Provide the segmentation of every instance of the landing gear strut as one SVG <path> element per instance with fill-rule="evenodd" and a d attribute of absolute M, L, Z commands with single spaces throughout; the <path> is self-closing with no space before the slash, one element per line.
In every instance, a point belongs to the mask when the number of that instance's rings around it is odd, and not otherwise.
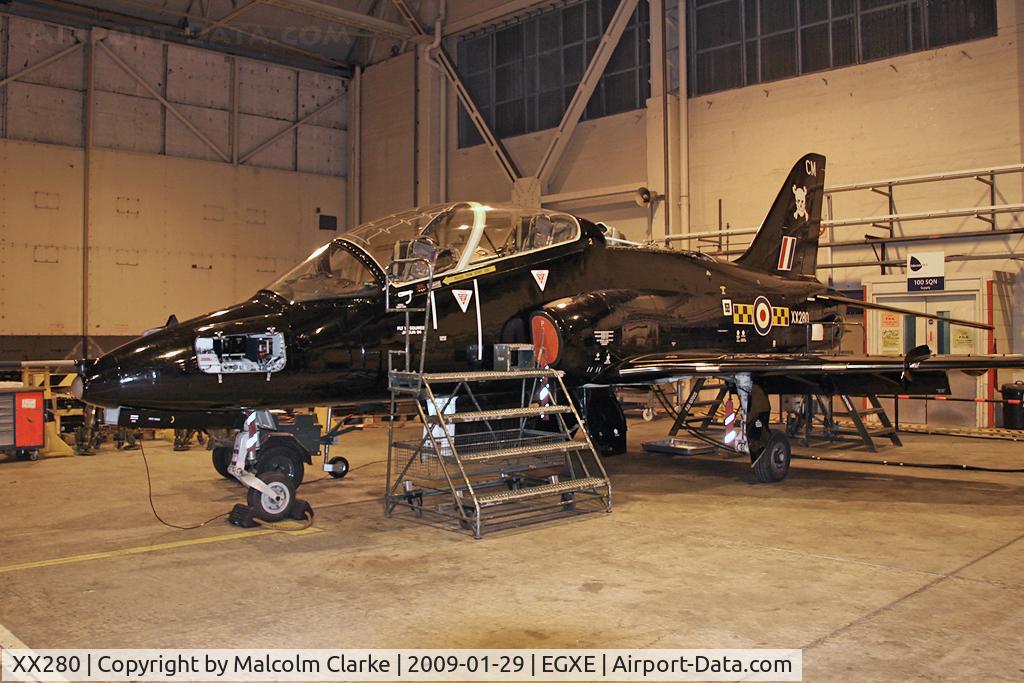
<path fill-rule="evenodd" d="M 227 469 L 228 473 L 249 488 L 247 505 L 237 504 L 228 517 L 230 523 L 246 528 L 258 525 L 257 519 L 273 523 L 288 518 L 301 520 L 313 517 L 312 509 L 307 502 L 296 497 L 296 490 L 302 479 L 303 462 L 288 439 L 295 440 L 295 436 L 277 431 L 277 423 L 268 411 L 252 411 L 247 417 L 243 429 L 236 435 L 234 446 Z M 260 471 L 258 475 L 248 470 L 245 465 L 259 451 L 264 451 L 256 462 Z M 223 451 L 214 450 L 214 466 L 218 465 L 218 453 L 223 458 Z"/>

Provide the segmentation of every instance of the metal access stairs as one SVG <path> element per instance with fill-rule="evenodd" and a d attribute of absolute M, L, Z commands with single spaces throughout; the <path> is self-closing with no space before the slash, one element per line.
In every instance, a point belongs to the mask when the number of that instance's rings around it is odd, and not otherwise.
<path fill-rule="evenodd" d="M 611 486 L 605 468 L 569 395 L 561 371 L 511 365 L 509 370 L 450 372 L 426 372 L 428 325 L 431 315 L 431 296 L 425 296 L 422 307 L 387 300 L 386 311 L 404 317 L 404 348 L 388 351 L 388 380 L 391 397 L 385 515 L 410 510 L 415 518 L 430 516 L 451 522 L 480 538 L 485 527 L 512 525 L 593 509 L 611 510 Z M 396 439 L 399 422 L 394 416 L 402 399 L 413 399 L 423 431 L 418 439 Z M 433 262 L 424 258 L 394 259 L 387 269 L 387 292 L 400 281 L 401 272 L 415 266 L 427 274 L 426 292 L 433 291 Z M 413 363 L 412 314 L 423 315 L 417 362 Z M 504 345 L 508 360 L 521 345 Z M 572 426 L 578 426 L 581 439 L 574 438 Z"/>
<path fill-rule="evenodd" d="M 485 529 L 512 526 L 593 510 L 611 511 L 611 485 L 602 462 L 584 428 L 579 428 L 580 440 L 573 437 L 570 425 L 583 422 L 571 401 L 560 371 L 544 369 L 515 370 L 456 373 L 427 373 L 391 372 L 389 383 L 394 395 L 415 395 L 423 429 L 420 438 L 405 441 L 394 438 L 396 427 L 393 422 L 388 461 L 388 485 L 385 501 L 386 515 L 409 511 L 416 517 L 450 522 L 480 538 Z"/>
<path fill-rule="evenodd" d="M 799 437 L 801 445 L 808 446 L 812 440 L 841 441 L 852 441 L 861 443 L 868 451 L 877 452 L 876 439 L 887 439 L 895 446 L 902 446 L 901 441 L 896 429 L 877 397 L 870 394 L 864 396 L 869 404 L 870 408 L 858 408 L 854 396 L 843 394 L 836 395 L 844 409 L 837 411 L 833 408 L 831 397 L 811 393 L 804 395 L 800 411 L 787 420 L 787 429 L 790 436 Z M 714 383 L 704 378 L 697 378 L 693 383 L 689 396 L 678 411 L 669 435 L 674 438 L 680 431 L 705 430 L 722 424 L 717 421 L 718 412 L 731 391 L 726 383 Z M 718 390 L 712 399 L 701 399 L 701 391 Z M 663 406 L 671 407 L 663 391 L 658 395 Z M 876 416 L 879 423 L 877 427 L 870 424 L 866 418 Z"/>
<path fill-rule="evenodd" d="M 677 435 L 682 428 L 705 430 L 716 424 L 715 420 L 720 408 L 728 396 L 730 391 L 729 387 L 725 382 L 711 383 L 705 378 L 696 378 L 693 383 L 690 394 L 676 415 L 675 420 L 669 434 L 673 437 Z M 717 390 L 715 397 L 711 399 L 702 399 L 700 395 L 702 391 L 708 391 Z M 693 413 L 694 409 L 700 409 L 704 408 L 703 412 Z"/>
<path fill-rule="evenodd" d="M 878 438 L 888 438 L 894 446 L 901 446 L 902 442 L 886 412 L 875 395 L 872 394 L 865 396 L 872 407 L 864 409 L 856 407 L 851 397 L 842 393 L 839 397 L 843 404 L 845 412 L 831 412 L 834 424 L 833 435 L 840 437 L 849 436 L 858 437 L 868 450 L 872 452 L 877 452 L 877 447 L 874 440 Z M 865 422 L 864 418 L 873 415 L 878 417 L 881 428 L 872 428 Z M 846 427 L 834 422 L 835 417 L 845 417 L 854 423 L 852 428 Z"/>
<path fill-rule="evenodd" d="M 877 397 L 871 393 L 865 396 L 871 408 L 858 408 L 853 396 L 841 393 L 836 396 L 842 404 L 844 410 L 836 411 L 833 407 L 831 398 L 814 394 L 804 395 L 802 409 L 790 421 L 789 429 L 791 436 L 799 436 L 801 445 L 810 445 L 811 440 L 816 438 L 831 441 L 849 441 L 858 442 L 871 452 L 878 452 L 877 439 L 888 439 L 895 446 L 901 446 L 902 443 L 897 431 Z M 874 428 L 865 418 L 876 415 L 880 426 Z M 845 422 L 839 422 L 837 418 L 843 418 Z"/>

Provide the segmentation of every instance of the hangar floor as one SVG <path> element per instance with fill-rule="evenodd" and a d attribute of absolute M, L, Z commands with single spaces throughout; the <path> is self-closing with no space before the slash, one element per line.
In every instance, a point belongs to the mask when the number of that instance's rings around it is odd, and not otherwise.
<path fill-rule="evenodd" d="M 782 485 L 754 485 L 742 459 L 671 459 L 642 453 L 639 442 L 665 433 L 667 422 L 633 423 L 630 456 L 607 459 L 615 488 L 615 512 L 485 536 L 484 540 L 382 517 L 383 464 L 367 465 L 342 482 L 326 479 L 302 486 L 318 514 L 315 527 L 301 534 L 239 530 L 219 520 L 197 531 L 177 531 L 157 524 L 147 506 L 144 466 L 138 454 L 105 450 L 95 457 L 0 463 L 4 507 L 0 544 L 0 624 L 31 647 L 759 647 L 804 647 L 805 680 L 1021 680 L 1024 640 L 1024 475 L 910 469 L 800 460 Z M 240 487 L 215 477 L 206 450 L 173 453 L 168 444 L 148 442 L 157 510 L 181 525 L 211 517 L 241 500 Z M 993 466 L 1021 467 L 1024 445 L 1010 442 L 908 435 L 900 460 L 965 460 Z M 376 427 L 350 437 L 344 451 L 355 467 L 382 459 L 387 429 Z M 324 476 L 309 467 L 308 480 Z"/>

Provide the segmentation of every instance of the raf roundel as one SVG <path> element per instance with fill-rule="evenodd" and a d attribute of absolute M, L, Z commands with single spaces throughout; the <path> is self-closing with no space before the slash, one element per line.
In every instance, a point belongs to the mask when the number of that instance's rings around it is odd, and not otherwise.
<path fill-rule="evenodd" d="M 755 299 L 754 306 L 754 326 L 757 333 L 762 336 L 766 336 L 772 330 L 772 308 L 771 304 L 765 296 L 760 296 Z"/>

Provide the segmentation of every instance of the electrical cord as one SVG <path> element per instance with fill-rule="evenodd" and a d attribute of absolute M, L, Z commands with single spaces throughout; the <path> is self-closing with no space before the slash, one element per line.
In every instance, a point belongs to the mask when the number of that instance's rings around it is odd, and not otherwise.
<path fill-rule="evenodd" d="M 372 465 L 386 463 L 386 460 L 377 460 L 366 463 L 350 469 L 346 475 Z M 331 479 L 335 479 L 332 475 L 326 474 L 315 479 L 303 482 L 303 486 L 307 486 L 319 482 Z"/>
<path fill-rule="evenodd" d="M 700 432 L 697 428 L 687 425 L 683 425 L 684 429 L 696 438 L 710 445 L 720 448 L 732 451 L 736 451 L 734 447 L 729 445 L 724 442 L 718 441 Z"/>
<path fill-rule="evenodd" d="M 230 512 L 221 513 L 198 524 L 183 526 L 166 521 L 158 512 L 154 504 L 151 472 L 143 443 L 141 438 L 138 442 L 145 468 L 147 482 L 148 502 L 153 515 L 162 524 L 168 527 L 180 530 L 194 530 L 205 526 L 217 520 L 228 516 Z M 284 531 L 300 531 L 310 528 L 314 521 L 313 516 L 306 513 L 306 523 L 300 529 L 292 529 L 280 528 Z M 350 469 L 349 473 L 374 465 L 385 463 L 387 460 L 379 460 L 366 463 Z M 261 526 L 277 529 L 281 523 L 275 523 L 256 520 Z M 329 474 L 305 483 L 305 486 L 328 479 L 334 479 Z"/>
<path fill-rule="evenodd" d="M 964 464 L 944 463 L 912 463 L 897 461 L 862 459 L 824 456 L 802 455 L 794 454 L 790 456 L 795 459 L 817 460 L 823 461 L 901 467 L 931 469 L 941 469 L 998 473 L 1024 473 L 1024 469 L 1018 468 L 994 468 Z"/>
<path fill-rule="evenodd" d="M 171 523 L 162 518 L 160 514 L 156 510 L 153 498 L 153 490 L 151 477 L 151 473 L 142 439 L 138 441 L 146 473 L 149 505 L 154 516 L 159 522 L 168 527 L 180 530 L 194 530 L 205 526 L 216 520 L 229 516 L 230 512 L 221 513 L 207 520 L 195 525 L 184 526 Z"/>

